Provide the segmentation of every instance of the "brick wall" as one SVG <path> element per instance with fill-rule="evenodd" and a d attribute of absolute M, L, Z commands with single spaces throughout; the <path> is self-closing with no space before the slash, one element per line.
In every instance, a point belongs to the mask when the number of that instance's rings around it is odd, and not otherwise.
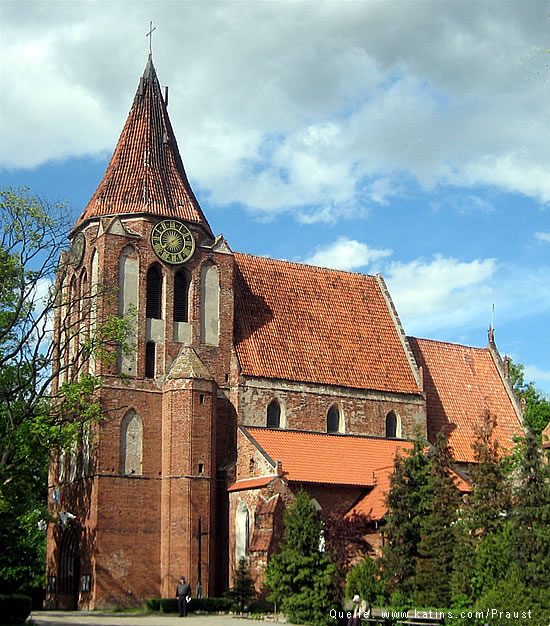
<path fill-rule="evenodd" d="M 290 429 L 326 432 L 326 419 L 329 408 L 335 404 L 343 414 L 345 425 L 344 433 L 385 436 L 385 417 L 392 409 L 401 419 L 403 437 L 412 436 L 417 426 L 426 433 L 426 405 L 424 395 L 389 394 L 380 392 L 295 383 L 284 381 L 269 381 L 257 379 L 246 379 L 239 388 L 240 424 L 254 426 L 266 426 L 266 412 L 268 404 L 275 398 L 279 402 L 285 428 Z"/>

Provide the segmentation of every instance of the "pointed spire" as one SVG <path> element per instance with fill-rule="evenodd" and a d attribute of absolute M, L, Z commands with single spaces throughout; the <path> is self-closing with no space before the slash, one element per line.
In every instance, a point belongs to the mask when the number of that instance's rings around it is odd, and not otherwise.
<path fill-rule="evenodd" d="M 150 53 L 128 117 L 103 178 L 77 223 L 79 225 L 92 218 L 128 214 L 144 214 L 174 217 L 201 224 L 208 234 L 213 235 L 210 227 L 189 184 Z"/>

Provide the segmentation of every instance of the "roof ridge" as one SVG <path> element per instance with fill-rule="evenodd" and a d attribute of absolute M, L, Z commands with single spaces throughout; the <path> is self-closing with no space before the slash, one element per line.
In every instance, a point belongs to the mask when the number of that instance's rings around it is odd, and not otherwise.
<path fill-rule="evenodd" d="M 408 341 L 411 339 L 424 342 L 436 343 L 442 345 L 446 345 L 453 346 L 475 350 L 487 352 L 488 351 L 488 347 L 471 346 L 464 344 L 456 342 L 446 341 L 427 338 L 423 338 L 412 336 L 407 336 Z"/>
<path fill-rule="evenodd" d="M 239 252 L 234 251 L 235 256 L 244 256 L 266 260 L 278 263 L 302 267 L 312 268 L 331 272 L 365 277 L 375 279 L 376 275 L 353 271 L 327 267 L 299 261 L 295 261 L 283 259 L 278 259 L 264 255 L 255 254 Z"/>

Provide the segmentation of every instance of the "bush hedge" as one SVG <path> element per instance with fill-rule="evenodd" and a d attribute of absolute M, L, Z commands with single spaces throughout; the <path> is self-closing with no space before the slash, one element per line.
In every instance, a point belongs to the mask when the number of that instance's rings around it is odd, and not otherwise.
<path fill-rule="evenodd" d="M 32 607 L 32 601 L 30 597 L 20 594 L 11 594 L 9 595 L 0 595 L 0 625 L 15 624 L 21 624 L 25 622 L 31 611 Z"/>
<path fill-rule="evenodd" d="M 160 599 L 153 598 L 155 599 L 151 599 L 147 600 L 146 605 L 146 609 L 149 611 L 160 611 Z"/>

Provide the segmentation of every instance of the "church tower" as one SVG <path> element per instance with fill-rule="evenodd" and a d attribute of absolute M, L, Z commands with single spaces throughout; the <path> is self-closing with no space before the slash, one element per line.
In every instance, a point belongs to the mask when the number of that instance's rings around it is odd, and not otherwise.
<path fill-rule="evenodd" d="M 224 584 L 225 563 L 214 548 L 226 536 L 223 520 L 225 481 L 217 479 L 217 469 L 229 462 L 232 415 L 228 398 L 232 362 L 234 256 L 221 236 L 215 237 L 188 182 L 153 62 L 150 55 L 125 125 L 103 178 L 70 234 L 70 253 L 65 254 L 61 288 L 74 294 L 90 292 L 96 306 L 86 322 L 85 333 L 93 333 L 101 315 L 115 314 L 129 319 L 131 351 L 118 354 L 116 366 L 90 357 L 85 369 L 101 379 L 100 400 L 105 417 L 79 453 L 63 455 L 50 472 L 50 510 L 65 523 L 51 524 L 48 533 L 48 605 L 60 608 L 143 604 L 147 598 L 173 596 L 178 577 L 186 575 L 195 594 L 212 595 Z M 61 309 L 56 324 L 57 341 L 61 343 L 64 319 L 72 313 Z"/>

